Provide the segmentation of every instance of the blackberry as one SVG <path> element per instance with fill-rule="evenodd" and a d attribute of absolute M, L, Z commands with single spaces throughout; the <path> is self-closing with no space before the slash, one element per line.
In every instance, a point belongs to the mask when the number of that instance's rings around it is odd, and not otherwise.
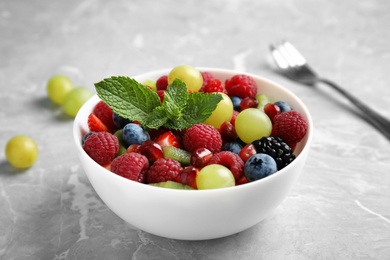
<path fill-rule="evenodd" d="M 279 137 L 275 137 L 271 136 L 272 137 L 264 137 L 258 140 L 253 141 L 252 144 L 255 146 L 257 153 L 264 153 L 269 155 L 274 158 L 277 164 L 278 170 L 282 169 L 290 163 L 295 159 L 295 156 L 290 146 L 286 143 Z"/>

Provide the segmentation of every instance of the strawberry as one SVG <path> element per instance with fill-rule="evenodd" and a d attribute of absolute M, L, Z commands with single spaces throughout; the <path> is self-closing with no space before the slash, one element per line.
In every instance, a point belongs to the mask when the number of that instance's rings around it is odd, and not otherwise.
<path fill-rule="evenodd" d="M 173 146 L 177 148 L 180 148 L 180 145 L 178 139 L 171 131 L 166 131 L 168 132 L 165 132 L 159 136 L 157 138 L 155 141 L 157 143 L 162 147 L 167 146 Z"/>
<path fill-rule="evenodd" d="M 87 120 L 88 126 L 91 132 L 109 132 L 109 130 L 107 126 L 95 115 L 92 112 L 88 117 L 88 122 Z"/>
<path fill-rule="evenodd" d="M 113 112 L 111 108 L 102 101 L 99 101 L 94 108 L 92 112 L 96 117 L 97 117 L 113 132 L 116 127 L 113 118 Z"/>

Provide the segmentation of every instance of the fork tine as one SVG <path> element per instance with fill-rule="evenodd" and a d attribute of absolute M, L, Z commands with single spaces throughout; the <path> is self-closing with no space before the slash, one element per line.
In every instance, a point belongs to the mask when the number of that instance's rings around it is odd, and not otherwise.
<path fill-rule="evenodd" d="M 291 58 L 293 61 L 294 59 L 295 66 L 301 66 L 307 63 L 306 62 L 306 61 L 302 54 L 289 42 L 288 41 L 284 41 L 284 45 L 283 43 L 284 48 Z"/>
<path fill-rule="evenodd" d="M 275 47 L 275 45 L 271 44 L 270 47 L 271 53 L 274 59 L 274 60 L 277 64 L 280 69 L 287 69 L 289 67 L 289 63 L 288 62 L 285 58 L 283 54 L 280 52 L 279 48 Z"/>

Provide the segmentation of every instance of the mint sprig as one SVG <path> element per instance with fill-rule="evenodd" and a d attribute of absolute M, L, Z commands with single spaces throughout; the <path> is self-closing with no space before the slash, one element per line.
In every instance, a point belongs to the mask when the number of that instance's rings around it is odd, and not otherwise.
<path fill-rule="evenodd" d="M 189 93 L 185 83 L 178 79 L 168 86 L 164 96 L 164 101 L 161 103 L 157 93 L 133 79 L 123 76 L 118 76 L 104 79 L 100 82 L 94 84 L 98 95 L 114 112 L 123 117 L 138 122 L 146 129 L 157 129 L 163 126 L 170 129 L 182 130 L 189 127 L 194 124 L 203 122 L 208 118 L 222 99 L 221 95 L 217 93 L 203 93 L 199 92 Z"/>

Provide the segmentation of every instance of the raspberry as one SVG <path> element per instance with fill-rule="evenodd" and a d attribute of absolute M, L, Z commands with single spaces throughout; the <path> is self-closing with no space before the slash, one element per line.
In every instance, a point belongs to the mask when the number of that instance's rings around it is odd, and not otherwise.
<path fill-rule="evenodd" d="M 156 89 L 159 90 L 166 90 L 168 85 L 168 76 L 166 75 L 165 75 L 161 76 L 161 77 L 157 79 L 156 84 Z"/>
<path fill-rule="evenodd" d="M 219 92 L 227 94 L 227 92 L 226 90 L 219 79 L 211 79 L 204 87 L 202 91 L 206 93 L 210 93 Z"/>
<path fill-rule="evenodd" d="M 250 97 L 255 97 L 257 93 L 257 85 L 253 78 L 247 75 L 239 74 L 238 74 L 229 79 L 228 78 L 225 82 L 225 87 L 229 96 L 236 96 L 241 98 Z"/>
<path fill-rule="evenodd" d="M 149 167 L 149 163 L 147 157 L 138 153 L 128 153 L 120 156 L 116 158 L 112 161 L 111 167 L 111 171 L 123 177 L 137 182 L 144 183 L 145 181 L 145 176 L 147 171 Z"/>
<path fill-rule="evenodd" d="M 113 112 L 111 108 L 102 101 L 99 101 L 94 108 L 92 112 L 95 116 L 101 120 L 103 124 L 107 126 L 109 129 L 114 130 L 116 127 L 113 120 Z"/>
<path fill-rule="evenodd" d="M 221 135 L 218 130 L 214 127 L 210 125 L 202 124 L 196 124 L 187 129 L 183 139 L 183 144 L 186 150 L 192 153 L 196 150 L 200 148 L 205 148 L 209 150 L 213 153 L 220 152 L 222 145 L 222 140 Z"/>
<path fill-rule="evenodd" d="M 229 168 L 235 178 L 236 181 L 240 179 L 242 177 L 244 173 L 243 168 L 244 170 L 244 162 L 240 157 L 238 154 L 228 151 L 223 151 L 212 155 L 214 156 L 210 159 L 209 164 L 219 164 Z"/>
<path fill-rule="evenodd" d="M 91 135 L 84 141 L 83 148 L 88 155 L 96 162 L 101 165 L 105 165 L 109 163 L 113 160 L 119 149 L 119 143 L 117 137 L 107 132 L 98 132 Z"/>
<path fill-rule="evenodd" d="M 203 79 L 203 83 L 201 89 L 198 91 L 203 92 L 204 88 L 209 82 L 210 81 L 213 79 L 214 79 L 214 77 L 211 73 L 207 72 L 201 72 L 201 74 Z"/>
<path fill-rule="evenodd" d="M 183 168 L 182 167 L 178 161 L 168 158 L 161 158 L 156 161 L 152 165 L 147 172 L 146 177 L 147 184 L 148 183 L 156 183 L 170 181 L 174 181 L 178 179 L 181 172 Z"/>
<path fill-rule="evenodd" d="M 306 121 L 304 117 L 298 112 L 294 110 L 291 110 L 274 116 L 274 122 L 273 126 L 272 135 L 280 137 L 291 147 L 292 147 L 297 143 L 302 140 L 305 135 L 307 131 L 308 126 Z"/>

